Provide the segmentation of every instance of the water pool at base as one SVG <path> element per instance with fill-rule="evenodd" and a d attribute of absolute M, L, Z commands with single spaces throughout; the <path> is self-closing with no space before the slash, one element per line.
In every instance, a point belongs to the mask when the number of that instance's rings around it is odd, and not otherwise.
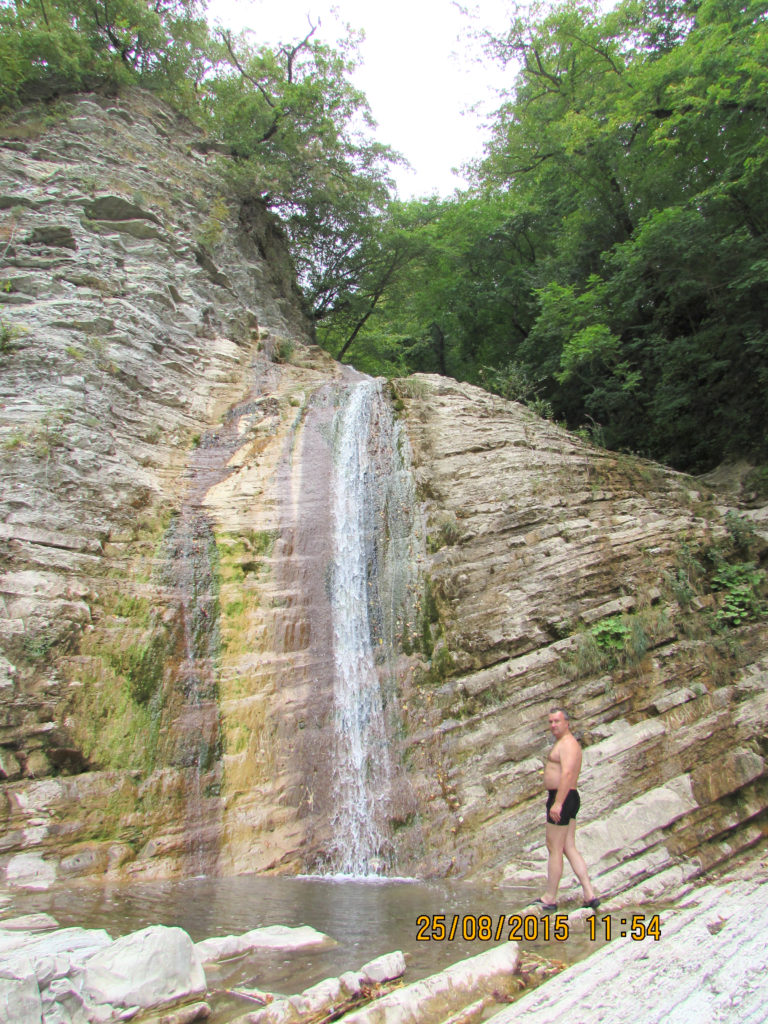
<path fill-rule="evenodd" d="M 469 941 L 461 932 L 473 933 L 476 918 L 486 914 L 495 930 L 501 915 L 520 914 L 536 893 L 456 882 L 310 877 L 240 876 L 121 884 L 80 884 L 15 895 L 3 909 L 3 917 L 38 912 L 49 912 L 62 926 L 103 928 L 114 938 L 153 924 L 182 927 L 196 941 L 215 936 L 239 934 L 264 925 L 309 925 L 332 938 L 338 944 L 326 950 L 293 952 L 258 952 L 206 970 L 209 988 L 214 991 L 212 1024 L 221 1024 L 234 1016 L 257 1008 L 254 1003 L 228 994 L 228 990 L 243 985 L 287 996 L 327 978 L 356 969 L 374 957 L 400 948 L 407 956 L 406 984 L 497 945 L 495 939 Z M 570 932 L 567 941 L 544 940 L 542 927 L 537 940 L 521 943 L 528 952 L 568 963 L 580 960 L 600 943 L 590 942 L 583 933 Z M 418 940 L 418 917 L 430 917 L 429 935 L 433 916 L 443 914 L 449 930 L 454 914 L 460 917 L 453 941 Z"/>

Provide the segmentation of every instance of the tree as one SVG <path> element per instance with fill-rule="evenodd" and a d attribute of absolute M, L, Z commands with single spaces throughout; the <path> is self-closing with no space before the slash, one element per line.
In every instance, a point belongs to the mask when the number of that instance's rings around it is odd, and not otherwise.
<path fill-rule="evenodd" d="M 358 277 L 365 272 L 365 254 L 376 248 L 364 239 L 376 233 L 375 223 L 390 197 L 389 167 L 398 156 L 372 138 L 373 124 L 365 96 L 350 83 L 357 51 L 354 33 L 339 50 L 316 41 L 312 25 L 300 40 L 273 48 L 255 45 L 247 33 L 236 36 L 224 28 L 208 29 L 199 0 L 63 0 L 55 5 L 45 0 L 0 0 L 0 107 L 8 108 L 32 95 L 43 96 L 99 85 L 115 89 L 128 82 L 138 83 L 161 93 L 228 149 L 221 165 L 235 192 L 246 202 L 258 200 L 282 217 L 310 309 L 319 321 L 338 305 L 347 308 Z"/>
<path fill-rule="evenodd" d="M 113 87 L 138 79 L 161 90 L 182 106 L 189 106 L 194 90 L 210 68 L 208 27 L 203 17 L 203 4 L 194 0 L 56 0 L 0 0 L 0 109 L 10 107 L 23 100 L 107 82 Z"/>
<path fill-rule="evenodd" d="M 376 223 L 390 196 L 389 166 L 399 158 L 390 149 L 369 137 L 374 126 L 365 97 L 350 82 L 356 53 L 353 36 L 341 51 L 315 40 L 312 26 L 300 41 L 272 49 L 252 45 L 245 34 L 235 38 L 227 30 L 219 32 L 227 60 L 206 85 L 204 103 L 210 130 L 228 145 L 235 160 L 228 173 L 237 191 L 246 198 L 256 196 L 280 215 L 286 227 L 302 285 L 318 322 L 334 310 L 349 307 L 349 296 L 366 264 L 366 253 L 376 246 L 363 240 L 377 233 Z"/>
<path fill-rule="evenodd" d="M 406 272 L 393 272 L 376 295 L 348 350 L 361 365 L 437 370 L 550 406 L 572 426 L 596 422 L 610 445 L 638 450 L 687 469 L 702 470 L 735 453 L 767 458 L 765 396 L 768 383 L 768 312 L 765 299 L 768 270 L 768 4 L 752 0 L 628 0 L 607 14 L 598 3 L 569 0 L 512 19 L 505 33 L 487 40 L 488 54 L 517 70 L 512 89 L 501 98 L 484 158 L 473 168 L 473 188 L 451 200 L 410 205 L 396 242 L 410 253 Z M 382 266 L 395 241 L 386 232 L 380 241 Z"/>

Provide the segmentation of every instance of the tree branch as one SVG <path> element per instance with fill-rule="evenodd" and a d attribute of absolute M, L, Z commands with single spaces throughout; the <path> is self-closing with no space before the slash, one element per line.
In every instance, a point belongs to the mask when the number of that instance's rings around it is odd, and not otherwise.
<path fill-rule="evenodd" d="M 307 46 L 308 42 L 317 30 L 317 26 L 313 26 L 310 20 L 310 30 L 304 38 L 290 50 L 284 47 L 280 49 L 287 59 L 287 80 L 290 85 L 293 81 L 293 63 L 298 53 Z"/>
<path fill-rule="evenodd" d="M 232 63 L 244 79 L 252 84 L 262 96 L 270 108 L 275 109 L 275 103 L 261 83 L 247 72 L 238 59 L 231 41 L 231 33 L 227 30 L 221 30 L 222 37 L 231 59 Z"/>
<path fill-rule="evenodd" d="M 372 293 L 367 311 L 361 317 L 350 335 L 335 358 L 340 361 L 354 341 L 362 328 L 374 311 L 376 305 L 384 292 L 400 262 L 400 252 L 396 251 L 385 272 Z"/>

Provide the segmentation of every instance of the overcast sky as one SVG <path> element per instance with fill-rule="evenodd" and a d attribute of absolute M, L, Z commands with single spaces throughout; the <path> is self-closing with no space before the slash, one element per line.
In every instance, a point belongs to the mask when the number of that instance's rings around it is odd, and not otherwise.
<path fill-rule="evenodd" d="M 401 197 L 450 194 L 465 183 L 450 171 L 482 153 L 484 115 L 497 107 L 495 88 L 510 80 L 510 71 L 504 76 L 496 66 L 470 59 L 480 48 L 471 41 L 471 30 L 481 25 L 499 30 L 506 24 L 507 0 L 466 0 L 474 16 L 463 15 L 453 0 L 281 0 L 209 0 L 209 17 L 235 30 L 246 27 L 254 30 L 256 43 L 272 44 L 301 38 L 308 29 L 308 16 L 322 24 L 317 35 L 332 44 L 345 35 L 345 24 L 364 30 L 366 38 L 361 47 L 363 63 L 355 77 L 355 84 L 365 92 L 378 125 L 377 138 L 402 153 L 413 166 L 414 171 L 399 170 L 395 175 Z"/>

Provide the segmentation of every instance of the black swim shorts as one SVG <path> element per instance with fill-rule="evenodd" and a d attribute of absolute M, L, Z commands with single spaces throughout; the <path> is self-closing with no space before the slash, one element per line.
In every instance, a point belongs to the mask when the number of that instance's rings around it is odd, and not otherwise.
<path fill-rule="evenodd" d="M 563 804 L 560 821 L 556 822 L 552 820 L 549 813 L 557 794 L 557 790 L 548 790 L 548 796 L 546 804 L 546 819 L 548 823 L 558 825 L 564 826 L 568 825 L 570 821 L 576 818 L 580 807 L 580 798 L 577 790 L 573 789 L 568 792 Z"/>

